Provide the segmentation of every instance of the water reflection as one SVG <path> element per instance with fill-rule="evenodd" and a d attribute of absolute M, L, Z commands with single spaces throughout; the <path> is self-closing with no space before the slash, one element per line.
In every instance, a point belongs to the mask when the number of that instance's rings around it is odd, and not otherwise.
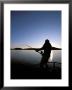
<path fill-rule="evenodd" d="M 15 62 L 16 61 L 17 61 L 21 62 L 25 64 L 26 63 L 35 64 L 39 64 L 41 61 L 42 55 L 37 52 L 36 52 L 33 50 L 11 50 L 11 60 Z M 51 54 L 52 54 L 49 60 L 49 61 L 53 62 L 57 62 L 61 63 L 61 50 L 56 51 L 58 50 L 53 50 Z"/>

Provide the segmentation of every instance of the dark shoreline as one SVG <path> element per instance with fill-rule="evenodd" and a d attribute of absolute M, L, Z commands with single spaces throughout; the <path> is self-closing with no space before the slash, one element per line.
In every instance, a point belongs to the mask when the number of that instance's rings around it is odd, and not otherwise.
<path fill-rule="evenodd" d="M 12 62 L 15 60 L 12 60 L 11 63 L 11 79 L 61 79 L 61 68 L 59 67 L 54 67 L 56 68 L 50 67 L 45 69 L 41 69 L 39 66 L 40 65 L 33 65 L 27 64 L 23 64 L 19 62 Z"/>

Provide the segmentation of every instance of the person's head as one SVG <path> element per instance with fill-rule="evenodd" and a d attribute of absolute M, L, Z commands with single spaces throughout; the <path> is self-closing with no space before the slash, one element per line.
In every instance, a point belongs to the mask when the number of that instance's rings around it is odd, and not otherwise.
<path fill-rule="evenodd" d="M 47 39 L 46 38 L 45 43 L 49 43 L 49 40 Z"/>

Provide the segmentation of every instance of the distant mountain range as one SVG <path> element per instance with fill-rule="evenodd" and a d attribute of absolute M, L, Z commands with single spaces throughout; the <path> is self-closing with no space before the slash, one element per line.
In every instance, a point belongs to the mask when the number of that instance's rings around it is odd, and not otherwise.
<path fill-rule="evenodd" d="M 22 50 L 24 48 L 11 48 L 11 50 Z"/>
<path fill-rule="evenodd" d="M 11 50 L 39 50 L 41 48 L 11 48 Z M 52 47 L 51 50 L 63 50 L 60 48 Z"/>

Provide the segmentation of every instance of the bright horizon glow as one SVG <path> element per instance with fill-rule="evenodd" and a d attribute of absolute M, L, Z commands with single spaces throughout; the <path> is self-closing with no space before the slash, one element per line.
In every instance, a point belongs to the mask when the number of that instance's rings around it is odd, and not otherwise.
<path fill-rule="evenodd" d="M 32 47 L 33 48 L 41 48 L 44 43 L 41 44 L 37 45 L 39 44 L 35 45 L 32 44 L 32 46 L 28 44 L 21 44 L 17 46 L 17 45 L 12 46 L 12 48 L 28 48 Z M 54 43 L 52 43 L 50 44 L 54 47 L 61 48 L 61 46 Z M 29 46 L 30 46 L 30 47 L 29 47 Z"/>

